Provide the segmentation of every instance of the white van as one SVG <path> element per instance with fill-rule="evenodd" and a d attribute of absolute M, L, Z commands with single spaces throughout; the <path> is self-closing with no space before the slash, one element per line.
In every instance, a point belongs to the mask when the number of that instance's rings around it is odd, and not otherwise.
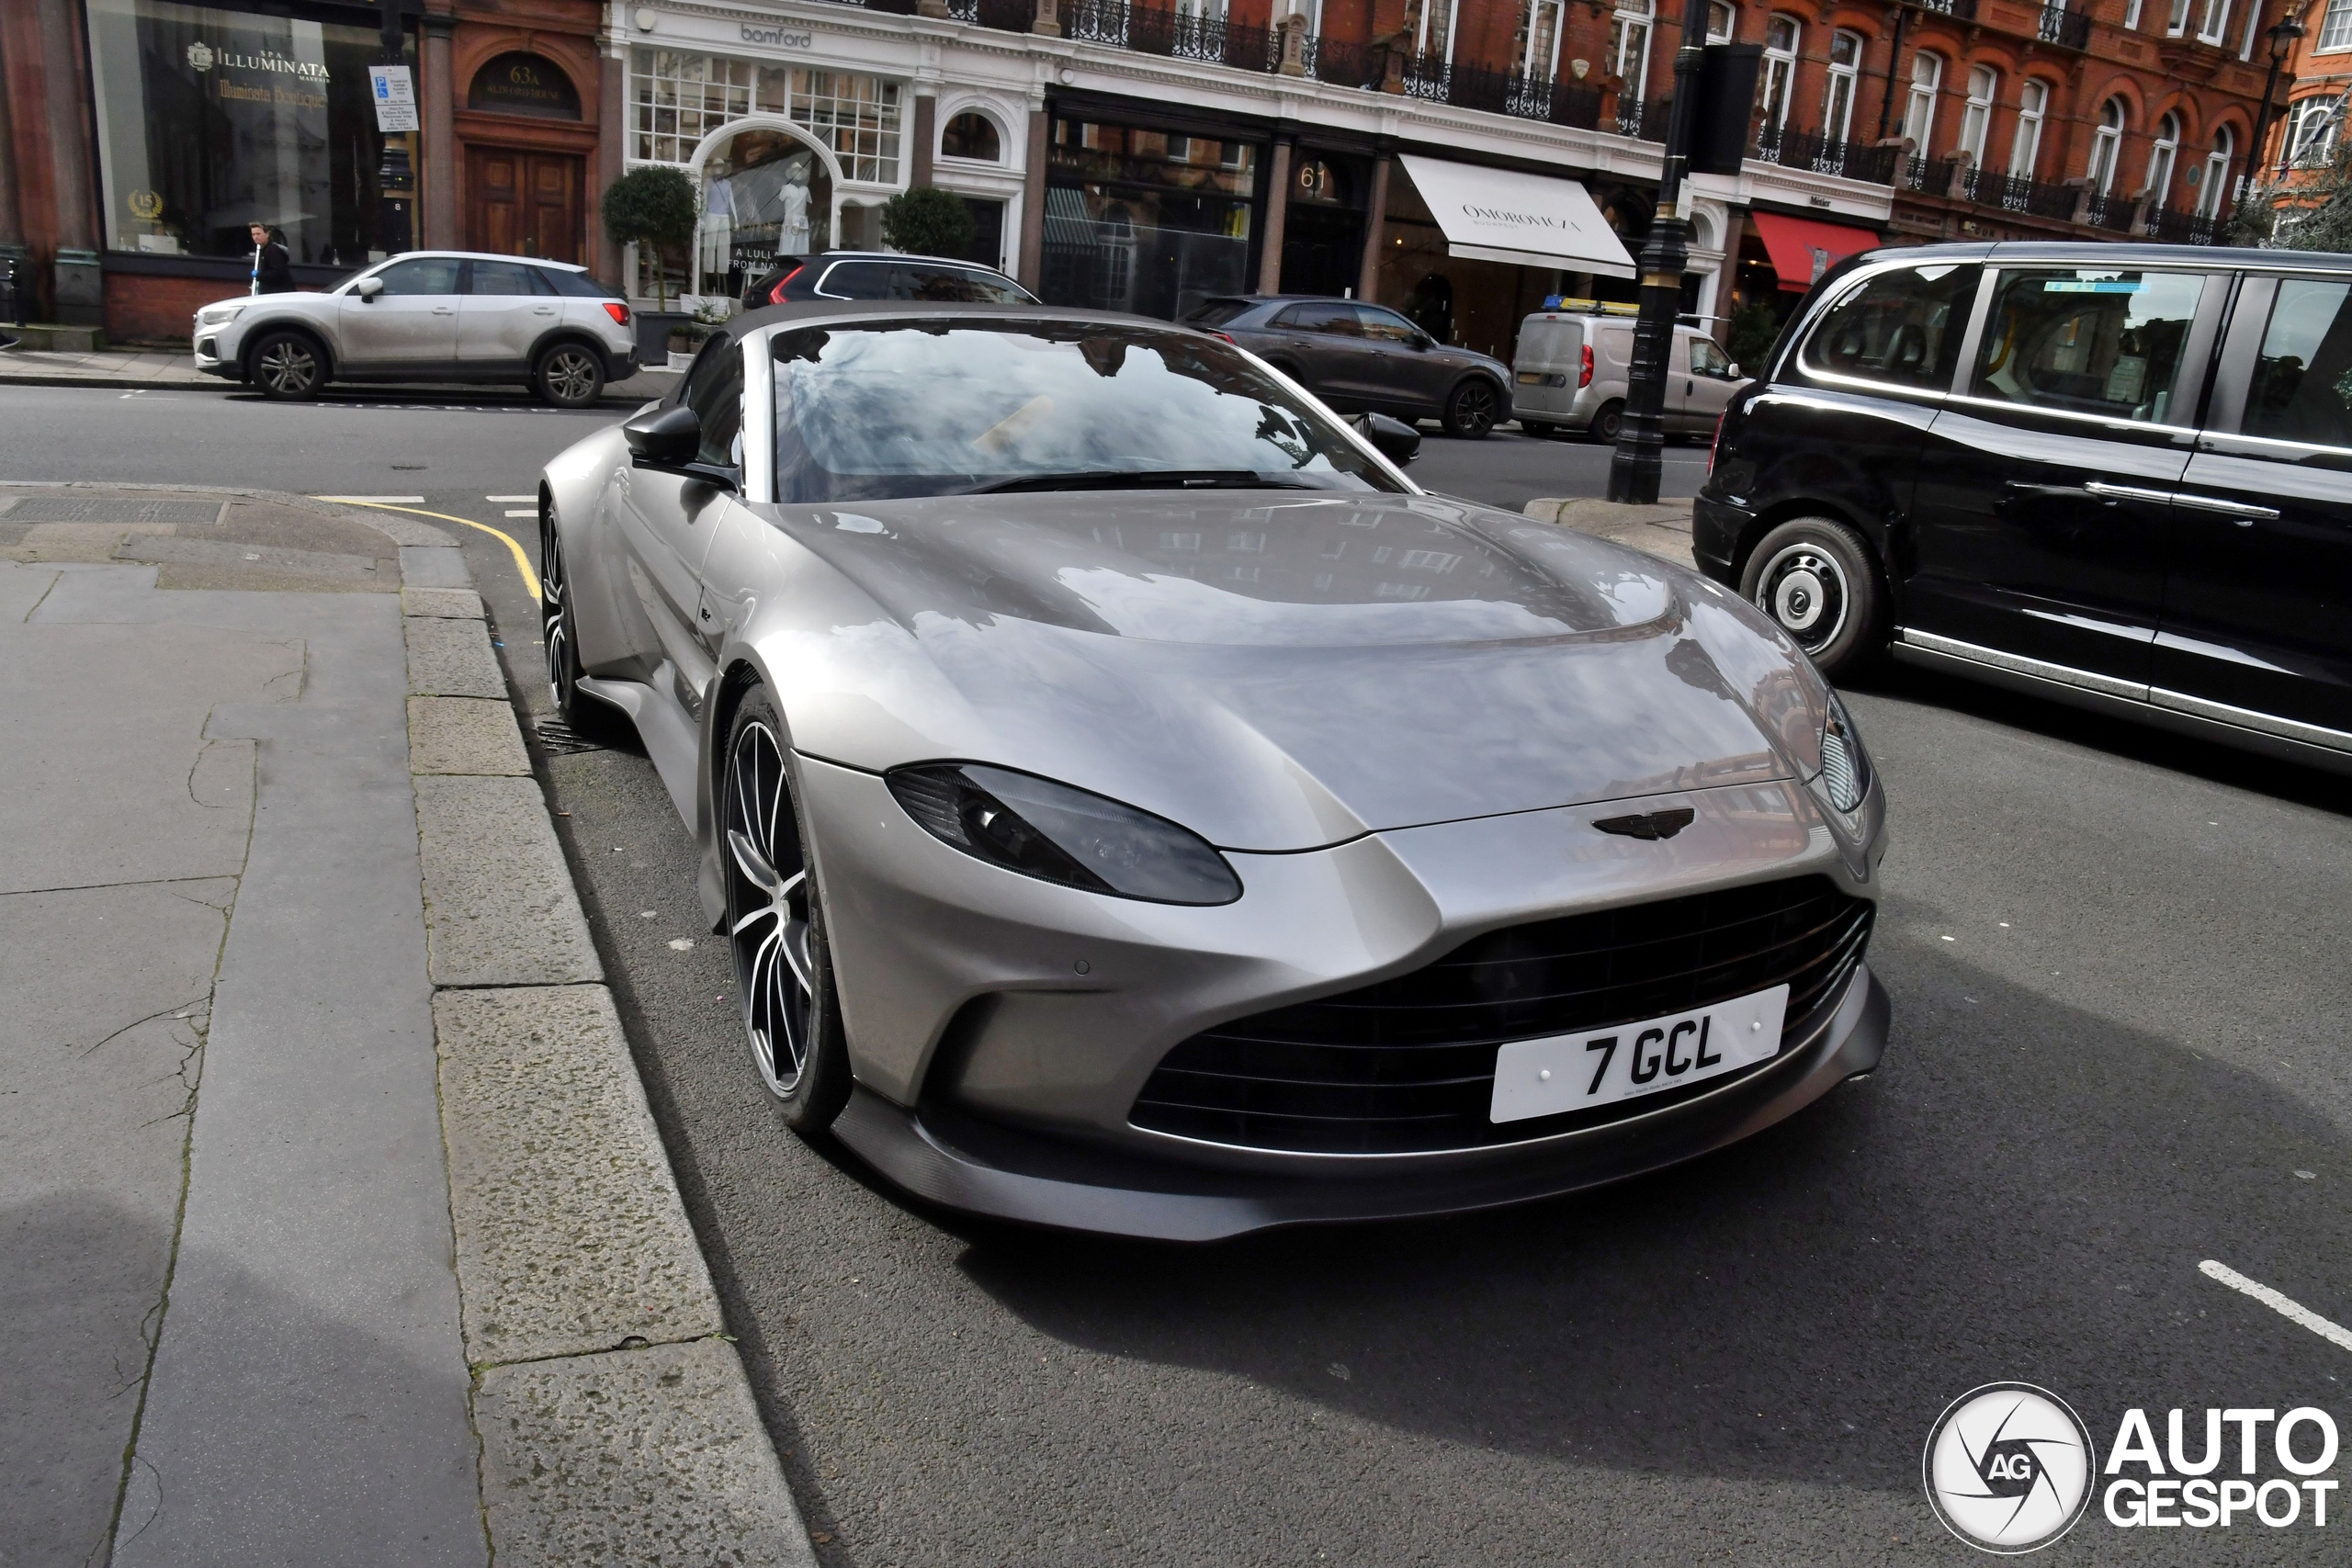
<path fill-rule="evenodd" d="M 1514 411 L 1525 433 L 1544 436 L 1565 429 L 1610 445 L 1616 442 L 1627 388 L 1635 321 L 1630 307 L 1596 306 L 1541 312 L 1528 316 L 1521 324 L 1514 360 Z M 1717 419 L 1745 378 L 1711 338 L 1692 325 L 1676 324 L 1664 412 L 1666 434 L 1712 436 Z"/>

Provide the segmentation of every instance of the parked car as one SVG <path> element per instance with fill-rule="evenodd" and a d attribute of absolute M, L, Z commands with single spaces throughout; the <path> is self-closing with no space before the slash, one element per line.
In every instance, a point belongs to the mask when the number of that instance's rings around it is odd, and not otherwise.
<path fill-rule="evenodd" d="M 2352 257 L 2130 244 L 2005 243 L 1903 249 L 1856 257 L 1824 277 L 1758 381 L 1732 401 L 1696 508 L 1694 548 L 1702 568 L 1766 611 L 1834 677 L 1889 649 L 1895 657 L 2333 769 L 2352 770 Z"/>
<path fill-rule="evenodd" d="M 594 403 L 607 382 L 634 373 L 637 349 L 627 302 L 580 267 L 553 261 L 458 252 L 411 252 L 371 266 L 325 291 L 242 296 L 205 306 L 195 314 L 194 361 L 201 372 L 250 384 L 272 400 L 308 399 L 331 382 L 514 382 L 558 407 L 582 407 Z"/>
<path fill-rule="evenodd" d="M 577 726 L 628 714 L 696 840 L 703 914 L 731 952 L 749 1057 L 741 1085 L 797 1130 L 831 1132 L 888 1179 L 938 1203 L 1028 1223 L 1195 1241 L 1295 1222 L 1462 1211 L 1593 1185 L 1698 1156 L 1786 1118 L 1880 1060 L 1889 1005 L 1863 960 L 1878 893 L 1883 798 L 1851 723 L 1812 666 L 1760 615 L 1695 573 L 1589 536 L 1419 491 L 1371 440 L 1226 343 L 1155 320 L 1047 309 L 881 303 L 796 305 L 738 316 L 711 338 L 671 397 L 556 457 L 540 485 L 543 633 L 555 703 Z"/>
<path fill-rule="evenodd" d="M 1618 439 L 1628 386 L 1635 322 L 1629 314 L 1607 310 L 1538 312 L 1521 321 L 1514 355 L 1515 408 L 1522 430 L 1541 436 L 1560 430 L 1587 434 L 1599 443 L 1612 444 Z M 1710 336 L 1693 325 L 1678 323 L 1674 330 L 1663 414 L 1667 435 L 1709 435 L 1744 378 Z"/>
<path fill-rule="evenodd" d="M 1437 418 L 1450 435 L 1478 440 L 1511 416 L 1510 371 L 1498 361 L 1467 349 L 1441 344 L 1406 317 L 1383 306 L 1324 297 L 1235 295 L 1210 297 L 1184 316 L 1185 322 L 1250 351 L 1338 410 L 1375 412 L 1406 419 Z"/>
<path fill-rule="evenodd" d="M 803 257 L 786 257 L 747 287 L 741 302 L 746 310 L 815 299 L 876 300 L 890 299 L 966 303 L 1036 304 L 1038 299 L 1028 290 L 1001 271 L 967 261 L 890 253 L 836 251 Z"/>

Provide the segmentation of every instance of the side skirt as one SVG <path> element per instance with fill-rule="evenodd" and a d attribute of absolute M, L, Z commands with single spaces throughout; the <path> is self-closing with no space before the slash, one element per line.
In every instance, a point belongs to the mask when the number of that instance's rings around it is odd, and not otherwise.
<path fill-rule="evenodd" d="M 673 668 L 667 660 L 656 671 L 651 683 L 582 676 L 578 684 L 582 692 L 619 708 L 631 718 L 683 821 L 693 830 L 697 822 L 697 761 L 699 739 L 697 725 L 673 694 L 676 685 Z"/>

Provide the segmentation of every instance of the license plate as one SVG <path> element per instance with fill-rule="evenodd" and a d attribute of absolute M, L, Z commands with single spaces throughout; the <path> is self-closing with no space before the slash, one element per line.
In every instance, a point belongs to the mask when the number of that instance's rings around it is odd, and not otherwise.
<path fill-rule="evenodd" d="M 1508 1043 L 1498 1047 L 1489 1118 L 1495 1123 L 1564 1113 L 1663 1091 L 1736 1070 L 1778 1055 L 1790 989 L 1786 984 L 1711 1007 L 1592 1032 Z"/>

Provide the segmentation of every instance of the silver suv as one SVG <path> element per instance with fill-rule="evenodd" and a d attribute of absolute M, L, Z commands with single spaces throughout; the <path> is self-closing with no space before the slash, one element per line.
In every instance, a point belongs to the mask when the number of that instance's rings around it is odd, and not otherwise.
<path fill-rule="evenodd" d="M 507 382 L 526 385 L 547 402 L 564 408 L 593 405 L 608 380 L 625 378 L 636 369 L 636 344 L 628 304 L 578 266 L 545 260 L 453 252 L 411 252 L 372 266 L 322 293 L 295 292 L 241 297 L 206 306 L 195 314 L 194 355 L 199 371 L 251 384 L 271 400 L 309 399 L 328 382 Z"/>

